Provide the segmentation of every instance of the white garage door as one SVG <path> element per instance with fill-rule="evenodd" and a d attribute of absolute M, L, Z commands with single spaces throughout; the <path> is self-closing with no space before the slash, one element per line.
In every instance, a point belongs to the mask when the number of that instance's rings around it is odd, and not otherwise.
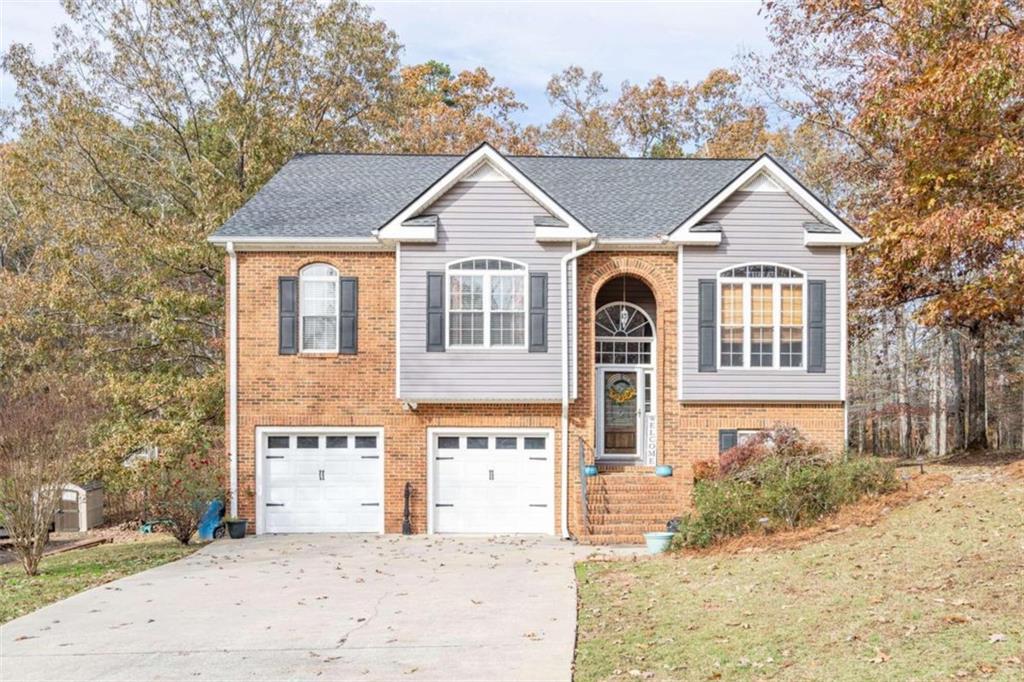
<path fill-rule="evenodd" d="M 277 432 L 268 430 L 262 437 L 262 501 L 263 522 L 258 531 L 262 533 L 343 532 L 383 532 L 383 451 L 382 434 L 378 431 Z"/>
<path fill-rule="evenodd" d="M 551 432 L 503 433 L 439 433 L 431 435 L 432 459 L 431 503 L 433 507 L 432 531 L 440 533 L 554 533 L 554 492 L 553 439 Z"/>

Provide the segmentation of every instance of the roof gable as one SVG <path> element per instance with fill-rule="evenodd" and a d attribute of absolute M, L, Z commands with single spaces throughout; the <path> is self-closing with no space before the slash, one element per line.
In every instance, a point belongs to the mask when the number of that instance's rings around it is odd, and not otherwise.
<path fill-rule="evenodd" d="M 831 227 L 835 231 L 815 230 L 805 230 L 804 245 L 840 245 L 855 246 L 863 243 L 865 239 L 801 184 L 771 157 L 765 153 L 678 225 L 669 235 L 669 240 L 676 243 L 711 244 L 720 243 L 721 235 L 712 236 L 706 231 L 699 228 L 702 222 L 731 195 L 738 191 L 771 192 L 784 191 L 813 214 L 821 218 L 825 226 Z"/>
<path fill-rule="evenodd" d="M 374 233 L 382 240 L 433 242 L 437 239 L 436 225 L 432 230 L 421 226 L 410 227 L 406 222 L 420 214 L 462 180 L 491 181 L 504 179 L 512 182 L 537 202 L 541 207 L 563 223 L 566 227 L 537 226 L 537 239 L 585 240 L 594 238 L 593 233 L 543 190 L 487 143 L 483 143 L 451 168 Z"/>

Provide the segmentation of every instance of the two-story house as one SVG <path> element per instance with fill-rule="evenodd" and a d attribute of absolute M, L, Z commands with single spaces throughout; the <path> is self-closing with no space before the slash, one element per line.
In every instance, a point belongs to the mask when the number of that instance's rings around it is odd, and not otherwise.
<path fill-rule="evenodd" d="M 714 458 L 749 432 L 784 421 L 834 449 L 843 448 L 845 431 L 847 251 L 864 240 L 769 156 L 753 160 L 514 157 L 483 145 L 466 156 L 315 154 L 294 157 L 210 239 L 226 249 L 228 266 L 228 443 L 231 507 L 258 532 L 400 532 L 404 519 L 416 533 L 548 533 L 598 542 L 634 542 L 689 506 L 694 461 Z M 672 476 L 655 477 L 655 465 L 671 465 Z M 597 476 L 583 476 L 584 465 L 597 465 Z"/>

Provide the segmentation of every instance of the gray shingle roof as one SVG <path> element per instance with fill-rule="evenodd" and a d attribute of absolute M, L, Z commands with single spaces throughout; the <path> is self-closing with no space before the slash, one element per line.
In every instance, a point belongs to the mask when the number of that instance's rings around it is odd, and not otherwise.
<path fill-rule="evenodd" d="M 295 156 L 214 234 L 218 237 L 281 237 L 285 238 L 368 237 L 461 160 L 462 156 L 373 155 L 353 154 L 310 154 Z M 605 238 L 647 238 L 666 234 L 693 213 L 754 161 L 743 159 L 643 159 L 510 156 L 508 160 L 588 228 Z"/>
<path fill-rule="evenodd" d="M 700 223 L 691 227 L 689 231 L 693 233 L 717 233 L 722 231 L 721 222 L 714 221 L 708 222 Z"/>
<path fill-rule="evenodd" d="M 817 222 L 804 222 L 803 225 L 805 231 L 809 233 L 824 234 L 837 234 L 842 232 L 836 227 Z"/>

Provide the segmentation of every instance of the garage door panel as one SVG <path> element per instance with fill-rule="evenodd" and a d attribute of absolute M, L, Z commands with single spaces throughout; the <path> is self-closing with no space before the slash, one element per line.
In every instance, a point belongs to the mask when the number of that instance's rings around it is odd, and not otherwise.
<path fill-rule="evenodd" d="M 433 531 L 442 533 L 553 533 L 553 471 L 549 437 L 518 433 L 489 434 L 480 432 L 438 436 L 432 439 L 432 467 Z"/>
<path fill-rule="evenodd" d="M 308 432 L 287 436 L 280 434 L 267 435 L 263 441 L 266 455 L 262 475 L 265 507 L 263 532 L 382 532 L 382 441 L 379 435 L 353 431 L 340 434 L 326 429 L 322 433 Z M 358 439 L 362 447 L 354 447 Z"/>

